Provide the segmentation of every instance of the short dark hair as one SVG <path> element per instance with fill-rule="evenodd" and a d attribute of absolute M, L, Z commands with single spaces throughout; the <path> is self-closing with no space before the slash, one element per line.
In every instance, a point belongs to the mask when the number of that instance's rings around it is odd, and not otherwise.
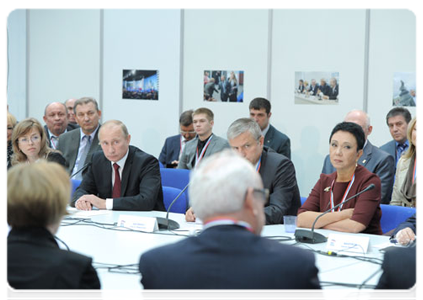
<path fill-rule="evenodd" d="M 193 110 L 188 110 L 184 112 L 180 115 L 179 121 L 180 125 L 185 126 L 190 126 L 193 122 L 192 116 L 193 112 Z"/>
<path fill-rule="evenodd" d="M 329 141 L 330 144 L 332 137 L 335 133 L 339 131 L 343 131 L 351 133 L 355 138 L 357 143 L 357 151 L 363 149 L 365 141 L 365 135 L 363 130 L 362 127 L 355 123 L 351 122 L 341 122 L 343 123 L 338 123 L 333 129 L 330 136 Z"/>
<path fill-rule="evenodd" d="M 263 108 L 264 108 L 267 114 L 269 114 L 271 110 L 271 106 L 270 101 L 264 98 L 258 97 L 252 100 L 249 105 L 249 109 L 259 110 Z"/>
<path fill-rule="evenodd" d="M 386 117 L 386 122 L 388 126 L 389 126 L 388 122 L 389 118 L 401 115 L 403 116 L 407 124 L 411 121 L 411 115 L 407 108 L 401 107 L 395 107 L 389 111 Z"/>

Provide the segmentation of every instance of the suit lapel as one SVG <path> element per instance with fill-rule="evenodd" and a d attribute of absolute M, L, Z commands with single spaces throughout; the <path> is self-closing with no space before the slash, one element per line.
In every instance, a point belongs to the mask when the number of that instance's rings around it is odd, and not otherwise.
<path fill-rule="evenodd" d="M 359 159 L 358 164 L 359 164 L 365 167 L 371 159 L 372 155 L 372 151 L 373 145 L 369 142 L 371 141 L 367 140 L 367 143 L 363 150 L 363 154 L 362 155 Z"/>
<path fill-rule="evenodd" d="M 134 150 L 130 145 L 128 156 L 125 163 L 122 175 L 121 184 L 121 197 L 123 197 L 125 195 L 128 184 L 131 171 L 132 167 L 133 160 L 134 154 Z"/>
<path fill-rule="evenodd" d="M 73 165 L 71 167 L 70 172 L 72 172 L 72 171 L 75 166 L 76 161 L 79 149 L 80 143 L 80 130 L 77 130 L 76 133 L 71 135 L 70 144 L 65 146 L 70 148 L 69 155 L 70 153 L 70 156 L 69 161 L 73 162 Z"/>

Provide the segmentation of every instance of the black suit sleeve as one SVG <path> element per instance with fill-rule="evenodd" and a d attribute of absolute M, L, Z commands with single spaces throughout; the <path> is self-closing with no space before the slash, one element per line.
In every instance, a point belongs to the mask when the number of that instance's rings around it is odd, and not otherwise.
<path fill-rule="evenodd" d="M 299 194 L 297 193 L 298 189 L 296 178 L 295 171 L 293 164 L 290 160 L 284 159 L 277 167 L 276 174 L 273 183 L 273 190 L 270 195 L 269 204 L 264 210 L 266 217 L 266 224 L 282 224 L 283 216 L 286 215 L 292 206 L 294 201 L 300 203 Z"/>
<path fill-rule="evenodd" d="M 290 140 L 289 138 L 285 141 L 286 142 L 281 145 L 280 152 L 278 151 L 276 151 L 284 155 L 290 159 L 291 159 L 291 153 Z"/>
<path fill-rule="evenodd" d="M 386 155 L 384 160 L 380 161 L 377 167 L 375 168 L 374 173 L 380 177 L 381 183 L 381 204 L 389 204 L 391 200 L 393 186 L 394 178 L 394 171 L 395 165 L 393 157 L 389 155 Z"/>
<path fill-rule="evenodd" d="M 55 162 L 61 165 L 66 168 L 67 168 L 67 163 L 65 158 L 58 152 L 50 152 L 48 155 L 47 160 L 50 162 Z"/>
<path fill-rule="evenodd" d="M 412 229 L 415 234 L 416 234 L 416 214 L 414 214 L 414 215 L 410 217 L 402 223 L 398 225 L 398 226 L 394 231 L 392 235 L 393 237 L 401 230 L 408 227 Z"/>
<path fill-rule="evenodd" d="M 159 156 L 159 160 L 165 167 L 167 163 L 167 161 L 166 163 L 167 153 L 167 146 L 168 140 L 167 138 L 163 147 Z"/>
<path fill-rule="evenodd" d="M 83 180 L 82 180 L 80 185 L 76 190 L 74 193 L 73 197 L 70 204 L 73 207 L 75 207 L 75 203 L 81 196 L 89 194 L 98 195 L 98 191 L 97 187 L 95 183 L 95 178 L 93 172 L 93 168 L 91 164 L 83 174 Z"/>
<path fill-rule="evenodd" d="M 148 155 L 146 159 L 144 159 L 141 165 L 135 163 L 132 167 L 129 180 L 133 180 L 132 176 L 138 176 L 139 180 L 138 193 L 133 196 L 127 196 L 113 199 L 113 210 L 131 210 L 148 211 L 156 209 L 159 210 L 164 210 L 163 201 L 163 195 L 161 183 L 161 178 L 159 165 L 157 159 L 152 156 Z"/>
<path fill-rule="evenodd" d="M 83 272 L 79 286 L 79 289 L 100 289 L 101 285 L 96 271 L 92 265 L 92 259 L 88 259 L 90 260 L 89 264 L 87 264 L 86 268 Z"/>

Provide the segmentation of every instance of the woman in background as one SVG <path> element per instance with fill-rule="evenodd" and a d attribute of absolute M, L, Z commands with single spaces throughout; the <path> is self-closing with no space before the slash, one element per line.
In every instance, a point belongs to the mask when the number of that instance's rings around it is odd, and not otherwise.
<path fill-rule="evenodd" d="M 392 196 L 390 204 L 399 206 L 416 207 L 416 156 L 417 152 L 416 145 L 416 138 L 417 134 L 416 129 L 416 117 L 410 123 L 408 127 L 407 137 L 410 144 L 409 149 L 403 154 L 398 162 Z"/>
<path fill-rule="evenodd" d="M 7 240 L 7 276 L 10 286 L 16 289 L 100 289 L 100 283 L 96 271 L 92 265 L 92 259 L 73 252 L 60 249 L 54 236 L 58 230 L 63 216 L 67 214 L 66 208 L 68 203 L 70 192 L 70 183 L 69 176 L 64 168 L 55 163 L 47 162 L 42 162 L 34 164 L 20 164 L 11 168 L 8 172 L 7 185 L 7 221 L 11 228 Z"/>
<path fill-rule="evenodd" d="M 16 125 L 17 121 L 15 117 L 10 113 L 8 111 L 7 116 L 7 168 L 10 168 L 11 166 L 11 159 L 13 154 L 12 139 L 12 134 L 13 130 Z"/>
<path fill-rule="evenodd" d="M 13 131 L 12 136 L 13 154 L 11 162 L 12 166 L 21 163 L 32 163 L 37 161 L 43 159 L 61 164 L 62 166 L 66 166 L 66 161 L 59 151 L 51 149 L 48 145 L 46 134 L 40 122 L 34 118 L 27 118 L 17 124 Z"/>
<path fill-rule="evenodd" d="M 236 77 L 234 72 L 232 71 L 231 71 L 229 79 L 230 86 L 229 99 L 230 102 L 237 102 L 238 85 Z"/>

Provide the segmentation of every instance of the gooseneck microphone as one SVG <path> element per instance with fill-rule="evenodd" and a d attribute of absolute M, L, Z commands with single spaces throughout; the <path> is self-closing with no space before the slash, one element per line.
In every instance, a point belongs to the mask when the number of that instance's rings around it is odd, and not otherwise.
<path fill-rule="evenodd" d="M 375 188 L 375 184 L 370 184 L 368 187 L 356 194 L 335 206 L 334 207 L 327 210 L 318 216 L 316 218 L 312 225 L 311 230 L 299 229 L 298 228 L 295 232 L 295 240 L 298 242 L 314 244 L 319 243 L 323 243 L 327 241 L 327 238 L 323 235 L 316 232 L 314 232 L 315 225 L 318 219 L 334 209 L 335 209 L 344 204 L 363 193 L 373 189 Z"/>
<path fill-rule="evenodd" d="M 179 224 L 176 221 L 169 219 L 169 214 L 170 210 L 174 203 L 176 203 L 176 202 L 189 186 L 189 182 L 184 188 L 175 198 L 170 204 L 167 210 L 166 217 L 167 218 L 157 217 L 157 219 L 156 217 L 159 228 L 159 230 L 174 230 L 180 228 Z"/>
<path fill-rule="evenodd" d="M 88 168 L 90 165 L 91 167 L 92 162 L 89 162 L 80 169 L 71 175 L 70 178 L 74 178 L 73 177 L 81 172 L 82 172 Z"/>

